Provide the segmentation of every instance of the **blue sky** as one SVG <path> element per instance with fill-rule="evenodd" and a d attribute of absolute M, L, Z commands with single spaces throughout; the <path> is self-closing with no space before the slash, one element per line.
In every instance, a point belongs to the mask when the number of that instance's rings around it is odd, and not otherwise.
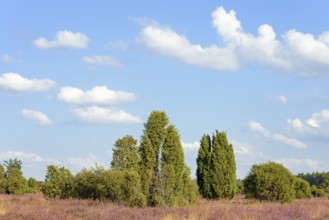
<path fill-rule="evenodd" d="M 22 160 L 24 175 L 42 180 L 48 163 L 67 167 L 74 172 L 97 163 L 107 168 L 110 164 L 113 142 L 129 133 L 139 140 L 143 129 L 143 124 L 152 110 L 164 110 L 180 132 L 185 152 L 186 162 L 194 172 L 199 140 L 204 133 L 212 133 L 216 130 L 225 131 L 235 150 L 238 177 L 243 178 L 253 164 L 269 161 L 281 162 L 294 173 L 329 170 L 329 105 L 329 28 L 328 5 L 327 1 L 210 1 L 119 1 L 17 1 L 2 1 L 0 12 L 0 99 L 1 105 L 0 124 L 0 161 L 16 157 Z"/>

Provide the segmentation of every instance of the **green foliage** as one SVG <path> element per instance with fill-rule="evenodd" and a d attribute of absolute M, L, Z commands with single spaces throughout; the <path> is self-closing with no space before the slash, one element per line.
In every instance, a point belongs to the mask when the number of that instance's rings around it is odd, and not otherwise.
<path fill-rule="evenodd" d="M 7 185 L 6 173 L 4 168 L 0 163 L 0 194 L 6 193 Z"/>
<path fill-rule="evenodd" d="M 184 188 L 183 181 L 183 173 L 185 165 L 184 158 L 184 154 L 179 135 L 177 129 L 173 125 L 169 125 L 167 129 L 167 134 L 163 145 L 161 157 L 161 174 L 160 178 L 161 186 L 161 196 L 166 204 L 170 206 L 174 206 L 179 204 L 179 200 L 182 195 L 183 189 Z"/>
<path fill-rule="evenodd" d="M 9 161 L 5 161 L 4 164 L 6 168 L 6 193 L 8 194 L 12 194 L 21 195 L 29 192 L 28 185 L 26 179 L 25 179 L 21 170 L 22 166 L 22 162 L 16 158 L 14 159 L 10 159 Z"/>
<path fill-rule="evenodd" d="M 315 172 L 313 173 L 305 173 L 307 174 L 301 173 L 297 175 L 297 176 L 309 182 L 310 185 L 314 185 L 318 187 L 317 188 L 323 189 L 325 192 L 329 193 L 329 172 Z"/>
<path fill-rule="evenodd" d="M 100 200 L 109 200 L 118 203 L 130 206 L 142 207 L 146 205 L 146 200 L 144 196 L 141 191 L 140 181 L 140 177 L 137 171 L 131 170 L 106 170 L 101 167 L 97 167 L 89 169 L 90 170 L 85 169 L 78 173 L 75 178 L 75 196 L 76 198 Z"/>
<path fill-rule="evenodd" d="M 154 166 L 156 168 L 158 168 L 158 161 L 160 157 L 160 153 L 164 140 L 166 136 L 166 128 L 169 122 L 169 120 L 165 112 L 159 111 L 152 111 L 147 121 L 144 126 L 145 130 L 153 148 L 155 155 L 154 155 L 156 158 Z"/>
<path fill-rule="evenodd" d="M 240 195 L 244 193 L 244 188 L 243 181 L 239 179 L 237 179 L 236 182 L 236 194 L 240 194 Z"/>
<path fill-rule="evenodd" d="M 197 177 L 197 183 L 199 187 L 200 194 L 204 197 L 207 198 L 212 198 L 211 181 L 210 177 L 211 173 L 211 150 L 212 152 L 211 145 L 211 139 L 209 135 L 203 135 L 200 142 L 200 147 L 198 152 L 197 163 L 197 169 L 196 173 Z"/>
<path fill-rule="evenodd" d="M 112 162 L 111 163 L 111 168 L 121 170 L 126 169 L 133 169 L 138 170 L 139 158 L 137 143 L 137 140 L 135 139 L 131 136 L 127 135 L 122 138 L 117 140 L 115 144 L 114 145 Z"/>
<path fill-rule="evenodd" d="M 325 195 L 325 193 L 323 189 L 317 188 L 317 187 L 316 185 L 312 185 L 311 189 L 311 193 L 313 197 L 324 197 Z"/>
<path fill-rule="evenodd" d="M 21 161 L 16 158 L 12 159 L 8 160 L 10 161 L 4 161 L 4 165 L 7 169 L 7 171 L 9 167 L 14 168 L 20 170 L 22 169 L 22 161 Z"/>
<path fill-rule="evenodd" d="M 110 170 L 106 170 L 102 167 L 94 167 L 96 168 L 84 169 L 77 174 L 74 179 L 74 197 L 81 199 L 106 200 L 112 201 L 116 203 L 122 204 L 135 207 L 142 207 L 146 205 L 146 201 L 145 197 L 141 191 L 140 177 L 137 171 L 125 169 L 126 170 L 120 170 L 114 169 Z"/>
<path fill-rule="evenodd" d="M 184 192 L 189 186 L 191 191 L 197 189 L 190 181 L 190 176 L 186 176 L 185 171 L 186 173 L 184 158 L 184 154 L 179 135 L 177 129 L 172 125 L 168 125 L 169 120 L 164 112 L 157 111 L 153 111 L 144 125 L 145 128 L 141 140 L 140 151 L 140 166 L 141 188 L 146 198 L 148 205 L 155 206 L 175 206 L 180 204 L 192 202 L 193 200 L 186 197 L 192 197 L 198 193 L 192 192 L 189 194 Z M 186 185 L 183 183 L 189 183 Z"/>
<path fill-rule="evenodd" d="M 141 139 L 140 150 L 140 159 L 141 157 L 140 166 L 140 171 L 141 175 L 142 187 L 143 192 L 147 198 L 148 204 L 154 203 L 155 196 L 158 192 L 158 188 L 160 175 L 159 166 L 160 151 L 162 150 L 162 146 L 166 135 L 166 130 L 169 120 L 165 113 L 160 111 L 153 111 L 149 116 L 148 121 L 144 125 L 144 131 Z"/>
<path fill-rule="evenodd" d="M 311 188 L 308 182 L 305 180 L 298 177 L 295 177 L 295 195 L 297 199 L 310 198 L 312 197 L 311 190 Z"/>
<path fill-rule="evenodd" d="M 268 163 L 256 165 L 253 165 L 250 172 L 244 181 L 245 194 L 247 198 L 269 201 L 290 202 L 294 200 L 295 196 L 295 191 L 294 187 L 295 179 L 288 169 L 286 169 L 283 165 L 276 163 L 272 162 L 268 162 Z"/>
<path fill-rule="evenodd" d="M 204 135 L 201 140 L 201 145 L 198 153 L 197 162 L 197 181 L 201 195 L 206 198 L 215 199 L 224 198 L 228 198 L 230 199 L 234 197 L 236 190 L 236 166 L 234 154 L 232 145 L 228 143 L 227 138 L 225 132 L 220 132 L 216 131 L 211 140 L 209 135 Z"/>
<path fill-rule="evenodd" d="M 30 177 L 27 182 L 28 182 L 28 192 L 31 193 L 35 193 L 39 191 L 39 185 L 37 180 L 31 177 Z"/>
<path fill-rule="evenodd" d="M 42 188 L 42 191 L 46 198 L 53 199 L 57 198 L 64 199 L 69 198 L 73 196 L 74 178 L 70 171 L 64 167 L 58 167 L 53 165 L 49 165 L 47 168 L 46 179 L 45 177 L 45 182 Z"/>
<path fill-rule="evenodd" d="M 141 181 L 139 173 L 133 170 L 128 170 L 124 171 L 120 171 L 123 172 L 123 184 L 121 185 L 122 195 L 124 195 L 124 197 L 120 200 L 123 202 L 127 205 L 131 206 L 142 207 L 146 206 L 146 198 L 144 194 L 142 193 L 141 188 Z"/>
<path fill-rule="evenodd" d="M 74 178 L 74 191 L 73 196 L 79 198 L 83 199 L 104 200 L 107 196 L 107 191 L 106 186 L 109 180 L 109 176 L 107 171 L 102 167 L 100 167 L 96 166 L 96 168 L 84 169 L 79 172 Z"/>
<path fill-rule="evenodd" d="M 199 190 L 198 185 L 195 181 L 190 178 L 191 173 L 191 169 L 187 166 L 185 165 L 183 173 L 183 193 L 182 191 L 183 196 L 180 199 L 179 204 L 187 205 L 190 204 L 194 204 L 197 200 L 199 197 Z"/>
<path fill-rule="evenodd" d="M 140 158 L 141 158 L 140 162 L 140 166 L 141 184 L 143 194 L 145 195 L 148 201 L 150 201 L 150 194 L 152 186 L 152 183 L 154 179 L 154 167 L 156 162 L 156 158 L 154 150 L 152 147 L 151 143 L 147 134 L 145 130 L 141 140 L 140 153 Z"/>

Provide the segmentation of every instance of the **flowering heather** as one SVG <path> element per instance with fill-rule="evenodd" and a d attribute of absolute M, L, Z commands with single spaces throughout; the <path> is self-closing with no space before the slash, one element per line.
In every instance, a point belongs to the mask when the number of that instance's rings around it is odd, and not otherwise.
<path fill-rule="evenodd" d="M 287 204 L 264 202 L 256 202 L 244 199 L 244 196 L 237 196 L 232 200 L 211 201 L 205 200 L 199 200 L 196 205 L 184 207 L 171 208 L 165 207 L 149 208 L 131 208 L 107 202 L 94 201 L 88 200 L 45 200 L 42 194 L 17 196 L 13 195 L 0 195 L 0 219 L 42 219 L 52 220 L 63 219 L 72 219 L 76 220 L 85 219 L 141 219 L 145 220 L 158 219 L 170 220 L 183 219 L 193 220 L 200 219 L 274 219 L 282 220 L 297 219 L 303 220 L 314 219 L 329 219 L 329 197 L 297 200 L 293 203 Z"/>

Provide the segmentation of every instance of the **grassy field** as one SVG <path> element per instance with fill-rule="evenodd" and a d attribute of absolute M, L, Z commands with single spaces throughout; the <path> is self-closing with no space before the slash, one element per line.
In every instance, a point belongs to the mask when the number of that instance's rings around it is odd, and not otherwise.
<path fill-rule="evenodd" d="M 72 220 L 85 219 L 146 219 L 162 219 L 166 220 L 185 219 L 193 220 L 198 219 L 276 219 L 284 220 L 293 219 L 329 219 L 329 201 L 328 196 L 321 198 L 316 198 L 308 200 L 297 200 L 290 204 L 286 204 L 248 201 L 241 196 L 236 196 L 232 201 L 213 201 L 201 200 L 194 206 L 174 208 L 132 208 L 111 204 L 113 203 L 105 202 L 82 200 L 45 200 L 41 194 L 16 196 L 8 195 L 0 195 L 0 219 L 45 219 L 49 220 L 66 219 Z"/>

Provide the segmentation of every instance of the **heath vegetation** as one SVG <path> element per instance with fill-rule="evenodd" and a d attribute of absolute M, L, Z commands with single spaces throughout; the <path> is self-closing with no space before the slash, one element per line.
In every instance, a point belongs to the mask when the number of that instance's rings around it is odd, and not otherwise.
<path fill-rule="evenodd" d="M 196 181 L 191 178 L 190 168 L 186 165 L 179 133 L 175 126 L 171 124 L 165 112 L 159 111 L 153 111 L 144 125 L 144 129 L 139 143 L 133 136 L 127 135 L 117 140 L 114 144 L 112 161 L 109 170 L 97 165 L 74 174 L 67 168 L 53 165 L 48 165 L 44 182 L 39 182 L 33 178 L 25 179 L 22 172 L 22 162 L 17 159 L 11 159 L 0 166 L 0 218 L 7 219 L 324 219 L 329 218 L 329 200 L 324 194 L 329 192 L 329 172 L 293 175 L 289 170 L 282 165 L 274 162 L 253 165 L 246 178 L 242 180 L 236 179 L 236 166 L 233 146 L 229 143 L 225 132 L 216 131 L 213 135 L 206 134 L 201 137 L 197 160 Z"/>

